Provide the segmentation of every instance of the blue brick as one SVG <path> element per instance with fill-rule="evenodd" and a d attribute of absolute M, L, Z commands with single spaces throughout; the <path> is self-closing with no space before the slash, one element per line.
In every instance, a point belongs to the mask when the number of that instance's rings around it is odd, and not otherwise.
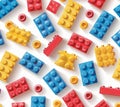
<path fill-rule="evenodd" d="M 120 5 L 118 5 L 118 6 L 114 8 L 115 13 L 120 17 Z"/>
<path fill-rule="evenodd" d="M 87 62 L 79 64 L 80 71 L 83 85 L 84 86 L 92 84 L 97 83 L 97 79 L 95 70 L 94 66 L 93 61 L 88 61 L 90 62 Z"/>
<path fill-rule="evenodd" d="M 0 30 L 0 45 L 3 45 L 4 43 L 4 41 Z"/>
<path fill-rule="evenodd" d="M 46 97 L 42 96 L 32 96 L 31 99 L 31 107 L 45 107 L 46 99 Z"/>
<path fill-rule="evenodd" d="M 90 34 L 91 34 L 99 39 L 102 39 L 107 32 L 109 28 L 113 22 L 115 18 L 114 16 L 105 11 L 103 11 L 95 23 L 93 27 L 90 32 Z"/>
<path fill-rule="evenodd" d="M 44 63 L 40 60 L 34 56 L 27 52 L 26 52 L 23 57 L 20 61 L 19 64 L 20 64 L 27 68 L 33 72 L 36 73 L 38 73 L 42 67 Z"/>
<path fill-rule="evenodd" d="M 112 36 L 113 41 L 120 47 L 120 29 L 116 34 Z"/>
<path fill-rule="evenodd" d="M 0 20 L 2 18 L 6 15 L 16 7 L 18 6 L 18 2 L 15 0 L 0 0 Z"/>
<path fill-rule="evenodd" d="M 34 23 L 35 23 L 40 32 L 44 39 L 46 37 L 55 31 L 55 29 L 48 16 L 45 12 L 41 14 L 41 15 L 34 19 Z"/>
<path fill-rule="evenodd" d="M 52 69 L 50 72 L 43 77 L 44 80 L 50 88 L 55 94 L 57 94 L 63 90 L 67 85 L 66 84 L 60 76 L 55 69 Z"/>

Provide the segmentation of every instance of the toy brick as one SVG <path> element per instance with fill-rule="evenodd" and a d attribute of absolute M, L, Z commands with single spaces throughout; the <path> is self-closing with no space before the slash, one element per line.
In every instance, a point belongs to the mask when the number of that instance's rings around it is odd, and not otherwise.
<path fill-rule="evenodd" d="M 61 43 L 62 39 L 63 38 L 58 35 L 55 35 L 52 41 L 50 43 L 49 41 L 48 47 L 43 50 L 44 54 L 48 56 L 50 56 L 50 55 L 57 46 Z"/>
<path fill-rule="evenodd" d="M 120 17 L 120 5 L 118 5 L 118 6 L 114 8 L 114 12 Z"/>
<path fill-rule="evenodd" d="M 2 18 L 9 13 L 18 6 L 18 2 L 15 0 L 0 0 L 0 20 Z"/>
<path fill-rule="evenodd" d="M 43 37 L 44 38 L 51 34 L 55 31 L 55 29 L 48 16 L 47 13 L 43 12 L 45 13 L 42 13 L 41 15 L 34 19 L 34 23 L 35 23 L 38 29 Z"/>
<path fill-rule="evenodd" d="M 59 51 L 58 54 L 59 52 L 59 58 L 56 60 L 55 64 L 59 66 L 70 70 L 74 70 L 74 63 L 77 58 L 78 57 L 74 54 L 70 54 L 66 52 L 68 51 Z"/>
<path fill-rule="evenodd" d="M 2 36 L 2 35 L 0 30 L 0 45 L 3 45 L 4 44 L 4 40 Z"/>
<path fill-rule="evenodd" d="M 60 93 L 64 88 L 66 88 L 67 85 L 66 84 L 62 78 L 60 76 L 55 69 L 52 69 L 50 72 L 43 77 L 44 80 L 53 92 L 56 94 Z"/>
<path fill-rule="evenodd" d="M 120 47 L 120 29 L 116 34 L 112 36 L 113 41 Z"/>
<path fill-rule="evenodd" d="M 77 94 L 73 89 L 72 91 L 71 91 L 66 95 L 62 98 L 66 104 L 67 106 L 68 107 L 84 107 L 84 106 L 83 102 L 82 102 Z"/>
<path fill-rule="evenodd" d="M 12 107 L 25 107 L 25 102 L 14 102 L 16 103 L 12 103 Z"/>
<path fill-rule="evenodd" d="M 27 0 L 27 4 L 28 10 L 29 12 L 38 10 L 42 10 L 42 1 L 40 0 Z"/>
<path fill-rule="evenodd" d="M 3 107 L 1 103 L 0 106 L 1 107 Z"/>
<path fill-rule="evenodd" d="M 86 38 L 75 33 L 73 33 L 69 41 L 68 40 L 68 45 L 69 45 L 85 53 L 87 53 L 87 52 L 89 48 L 92 43 L 92 41 Z"/>
<path fill-rule="evenodd" d="M 78 3 L 73 0 L 68 0 L 68 2 L 64 10 L 63 11 L 61 16 L 58 22 L 58 24 L 65 28 L 70 29 L 71 29 L 72 25 L 73 25 L 75 20 L 76 20 L 78 14 L 82 6 Z"/>
<path fill-rule="evenodd" d="M 82 80 L 83 86 L 90 85 L 96 83 L 97 83 L 97 78 L 95 70 L 93 61 L 89 61 L 84 63 L 79 64 L 80 71 Z"/>
<path fill-rule="evenodd" d="M 102 45 L 101 47 L 96 46 L 95 49 L 95 54 L 97 62 L 97 65 L 101 67 L 107 67 L 111 65 L 114 65 L 116 61 L 115 54 L 114 50 L 113 52 L 114 47 L 109 44 L 106 46 Z"/>
<path fill-rule="evenodd" d="M 7 86 L 6 84 L 6 88 L 8 92 L 10 97 L 12 98 L 17 96 L 29 90 L 29 87 L 25 77 L 23 77 L 13 82 L 8 84 Z"/>
<path fill-rule="evenodd" d="M 53 0 L 51 0 L 48 5 L 47 7 L 47 11 L 48 10 L 53 13 L 56 14 L 60 6 L 60 3 L 57 2 Z"/>
<path fill-rule="evenodd" d="M 44 64 L 43 61 L 40 60 L 31 54 L 27 52 L 26 52 L 23 57 L 19 62 L 19 64 L 23 65 L 25 67 L 34 73 L 38 73 Z"/>
<path fill-rule="evenodd" d="M 103 8 L 102 7 L 104 4 L 106 0 L 88 0 L 89 3 L 94 5 L 95 6 L 99 8 Z"/>
<path fill-rule="evenodd" d="M 115 88 L 109 87 L 101 86 L 99 92 L 101 93 L 99 94 L 109 95 L 116 96 L 120 96 L 120 88 Z"/>
<path fill-rule="evenodd" d="M 21 29 L 12 22 L 13 21 L 8 21 L 6 24 L 6 28 L 10 31 L 6 33 L 6 35 L 7 39 L 12 40 L 12 41 L 22 45 L 25 46 L 27 45 L 30 39 L 31 33 L 30 31 L 26 31 L 25 29 Z"/>
<path fill-rule="evenodd" d="M 18 57 L 7 51 L 4 53 L 4 54 L 0 63 L 0 80 L 5 81 L 7 81 L 8 77 L 9 79 L 10 74 L 12 71 L 18 59 Z"/>
<path fill-rule="evenodd" d="M 90 31 L 90 35 L 91 34 L 97 38 L 100 39 L 102 39 L 107 32 L 113 22 L 115 18 L 114 16 L 109 13 L 105 11 L 103 11 L 99 17 Z"/>
<path fill-rule="evenodd" d="M 108 104 L 105 100 L 101 100 L 95 107 L 110 107 Z"/>
<path fill-rule="evenodd" d="M 118 63 L 116 67 L 112 76 L 114 79 L 120 80 L 120 60 L 119 58 Z"/>
<path fill-rule="evenodd" d="M 45 106 L 46 102 L 46 97 L 44 96 L 32 96 L 31 99 L 31 107 L 45 107 L 46 105 Z"/>

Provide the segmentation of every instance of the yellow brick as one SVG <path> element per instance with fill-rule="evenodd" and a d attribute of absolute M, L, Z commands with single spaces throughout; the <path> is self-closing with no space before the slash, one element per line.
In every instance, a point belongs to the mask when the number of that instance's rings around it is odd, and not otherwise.
<path fill-rule="evenodd" d="M 63 11 L 63 12 L 58 22 L 58 24 L 65 28 L 70 29 L 71 29 L 72 26 L 74 22 L 75 21 L 78 14 L 82 6 L 76 2 L 72 0 L 69 0 L 64 10 Z"/>
<path fill-rule="evenodd" d="M 2 104 L 0 104 L 0 107 L 2 107 Z"/>
<path fill-rule="evenodd" d="M 114 107 L 120 107 L 120 103 L 116 103 Z"/>
<path fill-rule="evenodd" d="M 18 26 L 14 25 L 14 23 L 12 21 L 8 21 L 6 24 L 6 28 L 10 31 L 6 33 L 6 37 L 11 40 L 15 42 L 24 46 L 26 46 L 30 39 L 31 33 L 32 32 L 27 31 L 24 29 L 20 29 Z"/>
<path fill-rule="evenodd" d="M 53 107 L 61 107 L 62 104 L 60 100 L 54 100 L 53 105 Z"/>
<path fill-rule="evenodd" d="M 106 46 L 102 45 L 101 47 L 97 47 L 99 46 L 95 47 L 95 53 L 98 66 L 102 67 L 106 67 L 112 65 L 114 65 L 116 61 L 115 54 L 113 51 L 113 47 L 109 44 Z"/>
<path fill-rule="evenodd" d="M 77 58 L 78 57 L 74 54 L 70 54 L 65 51 L 59 51 L 59 55 L 60 55 L 58 59 L 55 63 L 55 64 L 64 68 L 66 68 L 70 70 L 73 70 L 74 68 L 74 63 Z"/>

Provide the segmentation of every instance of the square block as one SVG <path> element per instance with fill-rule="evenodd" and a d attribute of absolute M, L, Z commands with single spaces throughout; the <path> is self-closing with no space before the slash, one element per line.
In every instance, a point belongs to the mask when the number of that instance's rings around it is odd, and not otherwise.
<path fill-rule="evenodd" d="M 112 36 L 113 41 L 120 47 L 120 29 L 116 34 Z"/>
<path fill-rule="evenodd" d="M 18 2 L 15 0 L 0 0 L 0 20 L 2 18 L 14 9 L 16 9 L 14 8 L 18 6 Z"/>
<path fill-rule="evenodd" d="M 62 98 L 67 106 L 68 107 L 85 107 L 83 103 L 80 99 L 76 92 L 73 90 L 71 91 L 66 95 Z"/>
<path fill-rule="evenodd" d="M 43 12 L 45 13 L 42 13 L 41 15 L 34 19 L 34 23 L 35 23 L 38 29 L 43 37 L 44 38 L 51 34 L 55 31 L 55 29 L 48 16 L 47 13 Z"/>
<path fill-rule="evenodd" d="M 88 0 L 88 2 L 99 8 L 103 8 L 102 7 L 104 4 L 106 0 Z"/>
<path fill-rule="evenodd" d="M 14 102 L 16 103 L 12 103 L 12 107 L 25 107 L 25 103 L 23 102 Z"/>
<path fill-rule="evenodd" d="M 29 90 L 29 87 L 25 77 L 23 77 L 13 82 L 8 84 L 7 86 L 6 84 L 6 88 L 8 92 L 10 97 L 12 98 L 17 96 Z"/>
<path fill-rule="evenodd" d="M 90 35 L 91 34 L 97 38 L 101 40 L 107 32 L 113 22 L 115 18 L 114 16 L 109 13 L 105 11 L 103 11 L 99 17 L 90 31 Z"/>
<path fill-rule="evenodd" d="M 105 100 L 101 100 L 95 107 L 110 107 L 108 104 Z"/>
<path fill-rule="evenodd" d="M 69 45 L 85 53 L 87 53 L 88 49 L 89 49 L 91 44 L 92 44 L 92 41 L 86 38 L 75 33 L 73 33 L 69 41 L 68 40 L 68 45 Z"/>
<path fill-rule="evenodd" d="M 27 52 L 26 52 L 23 57 L 20 61 L 19 64 L 23 65 L 25 67 L 34 73 L 38 73 L 44 64 L 43 61 L 40 60 L 31 54 Z"/>
<path fill-rule="evenodd" d="M 113 52 L 114 47 L 109 44 L 106 46 L 102 45 L 101 47 L 96 46 L 95 49 L 95 54 L 97 62 L 97 65 L 100 67 L 107 67 L 111 65 L 114 65 L 116 61 L 115 54 L 114 50 Z"/>
<path fill-rule="evenodd" d="M 46 97 L 42 96 L 32 96 L 31 99 L 31 107 L 45 107 L 46 99 Z"/>
<path fill-rule="evenodd" d="M 42 10 L 42 1 L 40 0 L 27 0 L 27 5 L 29 13 L 31 11 Z"/>
<path fill-rule="evenodd" d="M 60 6 L 60 3 L 57 2 L 53 0 L 51 0 L 48 5 L 47 7 L 47 11 L 48 10 L 53 13 L 56 14 Z"/>
<path fill-rule="evenodd" d="M 52 69 L 50 72 L 43 77 L 44 80 L 53 92 L 56 94 L 60 93 L 63 89 L 67 86 L 63 79 L 62 79 L 55 69 Z"/>
<path fill-rule="evenodd" d="M 118 6 L 114 8 L 114 12 L 120 17 L 120 5 L 118 5 Z"/>
<path fill-rule="evenodd" d="M 83 86 L 90 85 L 96 83 L 97 83 L 97 78 L 95 70 L 93 61 L 89 61 L 84 63 L 79 64 L 80 71 L 82 80 Z"/>
<path fill-rule="evenodd" d="M 1 31 L 0 32 L 0 45 L 3 45 L 4 43 L 4 39 L 3 39 Z"/>

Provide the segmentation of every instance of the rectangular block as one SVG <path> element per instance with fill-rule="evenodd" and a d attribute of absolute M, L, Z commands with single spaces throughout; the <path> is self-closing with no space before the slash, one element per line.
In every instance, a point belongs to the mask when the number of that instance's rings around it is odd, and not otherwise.
<path fill-rule="evenodd" d="M 56 94 L 60 93 L 63 89 L 67 86 L 63 79 L 62 79 L 55 69 L 52 69 L 50 72 L 43 77 L 44 80 L 53 92 Z"/>
<path fill-rule="evenodd" d="M 114 8 L 114 12 L 120 17 L 120 5 L 118 5 L 118 6 Z"/>
<path fill-rule="evenodd" d="M 15 81 L 10 83 L 7 85 L 6 84 L 6 88 L 8 92 L 10 97 L 12 98 L 17 96 L 29 90 L 29 87 L 25 77 L 23 77 Z"/>
<path fill-rule="evenodd" d="M 88 49 L 89 49 L 91 44 L 92 44 L 92 41 L 84 37 L 79 35 L 80 34 L 73 33 L 69 41 L 68 40 L 68 45 L 73 47 L 74 48 L 75 48 L 85 53 L 87 53 Z"/>
<path fill-rule="evenodd" d="M 61 43 L 62 39 L 63 38 L 58 35 L 55 35 L 52 41 L 50 43 L 49 41 L 48 47 L 46 47 L 43 51 L 45 55 L 50 56 L 50 55 L 57 46 Z"/>
<path fill-rule="evenodd" d="M 90 35 L 91 34 L 97 38 L 100 39 L 102 39 L 107 32 L 113 22 L 115 18 L 113 15 L 105 11 L 104 10 L 98 18 L 94 25 L 90 31 Z"/>
<path fill-rule="evenodd" d="M 14 102 L 13 104 L 12 102 L 12 107 L 25 107 L 25 102 Z"/>
<path fill-rule="evenodd" d="M 0 8 L 1 6 L 0 11 L 0 20 L 2 18 L 14 9 L 16 9 L 14 8 L 18 6 L 18 2 L 15 0 L 0 0 Z"/>
<path fill-rule="evenodd" d="M 101 100 L 95 107 L 110 107 L 108 104 L 105 100 Z"/>
<path fill-rule="evenodd" d="M 45 13 L 42 13 L 41 15 L 34 19 L 34 23 L 35 23 L 38 29 L 43 37 L 44 38 L 51 34 L 55 31 L 55 29 L 48 16 L 47 13 L 43 12 Z"/>
<path fill-rule="evenodd" d="M 1 31 L 0 32 L 0 45 L 3 45 L 4 43 L 4 39 L 3 39 Z"/>
<path fill-rule="evenodd" d="M 44 64 L 45 63 L 31 54 L 27 52 L 26 52 L 22 58 L 19 62 L 19 64 L 23 65 L 24 67 L 28 69 L 34 73 L 38 73 Z"/>
<path fill-rule="evenodd" d="M 79 67 L 81 75 L 83 86 L 90 85 L 96 83 L 97 83 L 97 78 L 95 70 L 93 61 L 89 61 L 84 63 L 79 64 Z"/>

